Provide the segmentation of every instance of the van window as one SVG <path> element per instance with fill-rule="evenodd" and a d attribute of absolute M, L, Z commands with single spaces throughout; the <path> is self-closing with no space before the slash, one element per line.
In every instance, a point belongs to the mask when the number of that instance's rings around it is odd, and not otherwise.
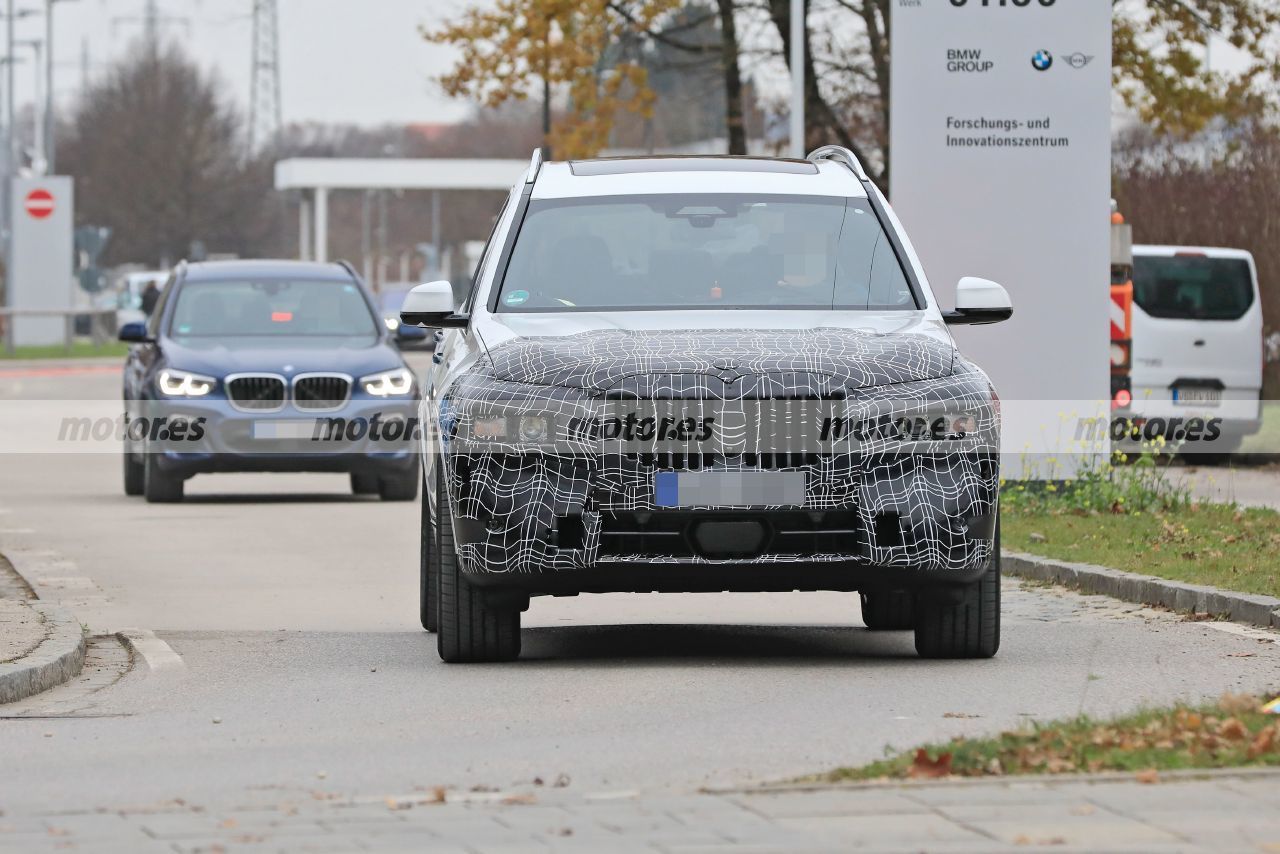
<path fill-rule="evenodd" d="M 1134 260 L 1134 301 L 1151 317 L 1171 319 L 1232 320 L 1242 317 L 1253 302 L 1252 279 L 1248 262 L 1242 259 L 1189 256 L 1137 256 Z"/>

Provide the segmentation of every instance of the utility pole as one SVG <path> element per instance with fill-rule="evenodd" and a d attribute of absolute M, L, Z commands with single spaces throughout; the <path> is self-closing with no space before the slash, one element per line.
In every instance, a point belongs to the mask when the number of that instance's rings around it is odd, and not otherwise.
<path fill-rule="evenodd" d="M 805 158 L 805 75 L 804 71 L 807 29 L 806 20 L 807 0 L 791 0 L 790 13 L 790 59 L 791 81 L 790 130 L 790 152 L 792 157 L 800 159 Z"/>
<path fill-rule="evenodd" d="M 66 0 L 46 0 L 45 21 L 46 19 L 45 58 L 46 63 L 45 74 L 45 99 L 43 117 L 44 156 L 48 174 L 56 174 L 55 162 L 56 158 L 55 143 L 56 120 L 55 115 L 55 90 L 54 69 L 55 65 L 54 48 L 54 8 L 57 3 Z"/>
<path fill-rule="evenodd" d="M 273 142 L 281 127 L 281 105 L 277 0 L 253 0 L 253 19 L 248 150 L 252 153 Z"/>

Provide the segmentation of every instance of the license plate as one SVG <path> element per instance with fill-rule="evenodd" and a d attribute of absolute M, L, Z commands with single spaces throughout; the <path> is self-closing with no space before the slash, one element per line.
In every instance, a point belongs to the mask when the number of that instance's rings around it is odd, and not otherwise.
<path fill-rule="evenodd" d="M 716 472 L 659 472 L 655 474 L 655 505 L 661 507 L 690 507 L 799 506 L 803 504 L 805 495 L 805 472 Z"/>
<path fill-rule="evenodd" d="M 1220 389 L 1205 387 L 1173 387 L 1173 400 L 1175 404 L 1184 405 L 1196 405 L 1219 406 L 1222 394 Z"/>
<path fill-rule="evenodd" d="M 316 421 L 312 420 L 281 420 L 259 421 L 254 422 L 252 432 L 253 440 L 309 440 L 315 435 Z"/>

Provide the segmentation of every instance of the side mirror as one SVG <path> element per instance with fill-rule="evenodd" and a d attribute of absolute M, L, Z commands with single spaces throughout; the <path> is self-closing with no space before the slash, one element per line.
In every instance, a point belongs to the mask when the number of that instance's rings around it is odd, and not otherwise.
<path fill-rule="evenodd" d="M 958 283 L 954 311 L 942 313 L 947 325 L 977 325 L 997 323 L 1009 319 L 1013 313 L 1011 300 L 1007 292 L 1001 285 L 989 280 L 973 277 L 962 277 Z"/>
<path fill-rule="evenodd" d="M 153 339 L 149 335 L 145 323 L 141 322 L 133 322 L 122 325 L 118 332 L 118 340 L 122 342 L 131 343 L 151 343 Z"/>
<path fill-rule="evenodd" d="M 446 280 L 439 280 L 416 286 L 407 294 L 401 309 L 400 317 L 403 323 L 413 326 L 422 326 L 438 328 L 466 328 L 469 318 L 466 314 L 456 314 L 452 285 Z"/>

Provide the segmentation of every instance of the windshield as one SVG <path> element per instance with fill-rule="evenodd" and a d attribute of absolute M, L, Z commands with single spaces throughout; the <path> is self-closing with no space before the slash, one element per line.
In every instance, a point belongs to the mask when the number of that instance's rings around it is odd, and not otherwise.
<path fill-rule="evenodd" d="M 185 337 L 292 336 L 367 337 L 378 334 L 370 310 L 357 286 L 350 282 L 327 280 L 277 280 L 255 281 L 190 281 L 180 291 L 170 327 L 172 335 Z"/>
<path fill-rule="evenodd" d="M 623 196 L 531 201 L 496 301 L 497 312 L 759 308 L 897 310 L 916 309 L 913 293 L 893 248 L 868 200 L 801 196 L 717 195 Z"/>
<path fill-rule="evenodd" d="M 1134 260 L 1134 301 L 1152 317 L 1171 319 L 1233 320 L 1244 315 L 1253 302 L 1252 274 L 1247 260 L 1232 258 L 1213 258 L 1201 255 L 1179 255 L 1175 256 L 1136 256 Z"/>

